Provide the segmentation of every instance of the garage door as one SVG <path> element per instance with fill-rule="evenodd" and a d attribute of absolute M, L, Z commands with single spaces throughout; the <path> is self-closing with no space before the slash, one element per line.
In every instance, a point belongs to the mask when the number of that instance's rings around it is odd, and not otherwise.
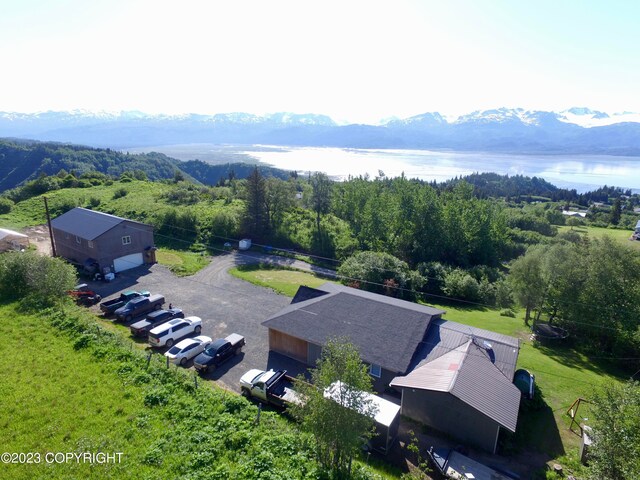
<path fill-rule="evenodd" d="M 122 271 L 136 267 L 143 264 L 143 253 L 136 253 L 117 258 L 114 261 L 114 269 L 116 273 Z"/>

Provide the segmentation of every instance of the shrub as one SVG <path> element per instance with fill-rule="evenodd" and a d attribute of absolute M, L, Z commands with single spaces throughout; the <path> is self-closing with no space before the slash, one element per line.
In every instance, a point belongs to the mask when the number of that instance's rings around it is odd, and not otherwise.
<path fill-rule="evenodd" d="M 443 290 L 446 295 L 453 298 L 471 301 L 479 301 L 481 300 L 479 283 L 468 273 L 461 269 L 454 269 L 445 276 L 445 284 Z"/>
<path fill-rule="evenodd" d="M 6 214 L 10 212 L 14 204 L 10 199 L 6 198 L 0 198 L 0 214 Z"/>
<path fill-rule="evenodd" d="M 128 191 L 123 187 L 121 187 L 116 190 L 113 195 L 113 199 L 116 199 L 121 198 L 127 195 L 128 193 Z"/>
<path fill-rule="evenodd" d="M 58 258 L 45 257 L 34 252 L 8 252 L 0 255 L 0 298 L 9 300 L 22 299 L 24 306 L 29 307 L 48 306 L 53 304 L 58 300 L 66 296 L 65 292 L 74 286 L 76 279 L 76 271 L 70 264 Z"/>
<path fill-rule="evenodd" d="M 515 314 L 511 309 L 505 308 L 507 309 L 502 309 L 499 314 L 501 316 L 506 317 L 515 318 L 516 315 Z"/>

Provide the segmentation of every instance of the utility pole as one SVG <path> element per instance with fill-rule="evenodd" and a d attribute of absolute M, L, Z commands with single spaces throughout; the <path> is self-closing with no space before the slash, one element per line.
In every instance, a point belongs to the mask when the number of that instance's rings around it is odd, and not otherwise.
<path fill-rule="evenodd" d="M 52 256 L 55 257 L 57 256 L 55 246 L 54 238 L 52 230 L 50 215 L 48 206 L 47 197 L 45 197 L 47 196 L 43 197 L 44 201 L 46 215 L 50 238 L 52 250 Z"/>

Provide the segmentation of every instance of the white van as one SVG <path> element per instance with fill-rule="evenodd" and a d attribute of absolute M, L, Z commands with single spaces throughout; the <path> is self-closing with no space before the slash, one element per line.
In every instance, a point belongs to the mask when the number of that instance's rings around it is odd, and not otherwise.
<path fill-rule="evenodd" d="M 149 332 L 148 341 L 152 347 L 160 347 L 164 346 L 171 347 L 174 345 L 175 341 L 192 333 L 199 335 L 201 331 L 201 318 L 195 316 L 191 316 L 186 318 L 177 318 L 169 321 L 159 326 L 154 328 Z"/>

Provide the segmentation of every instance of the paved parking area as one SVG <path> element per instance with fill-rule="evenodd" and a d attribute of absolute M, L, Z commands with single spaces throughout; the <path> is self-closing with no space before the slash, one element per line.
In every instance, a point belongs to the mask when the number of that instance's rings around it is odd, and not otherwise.
<path fill-rule="evenodd" d="M 224 337 L 231 333 L 238 333 L 245 336 L 246 344 L 243 353 L 233 358 L 216 370 L 207 374 L 207 378 L 222 382 L 226 387 L 237 390 L 240 377 L 249 369 L 284 368 L 294 375 L 307 370 L 303 365 L 288 358 L 268 351 L 268 331 L 261 323 L 290 303 L 290 298 L 277 294 L 270 289 L 253 285 L 230 275 L 227 270 L 235 265 L 262 262 L 262 258 L 233 253 L 214 257 L 209 265 L 191 277 L 176 277 L 165 267 L 158 264 L 120 273 L 114 281 L 109 283 L 89 283 L 105 299 L 115 298 L 121 291 L 131 289 L 144 290 L 165 295 L 165 309 L 171 302 L 174 307 L 183 309 L 185 316 L 196 315 L 203 319 L 202 334 L 215 338 Z"/>

